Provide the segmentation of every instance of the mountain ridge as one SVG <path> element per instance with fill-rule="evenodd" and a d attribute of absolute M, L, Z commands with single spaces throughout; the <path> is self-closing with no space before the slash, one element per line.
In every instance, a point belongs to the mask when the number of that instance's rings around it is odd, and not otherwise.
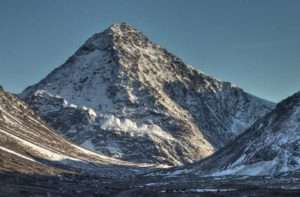
<path fill-rule="evenodd" d="M 26 104 L 15 96 L 2 90 L 0 92 L 0 153 L 1 157 L 0 164 L 0 169 L 3 171 L 17 172 L 33 174 L 56 175 L 65 173 L 72 174 L 79 174 L 77 173 L 88 174 L 98 172 L 100 176 L 108 177 L 119 176 L 123 173 L 125 176 L 132 173 L 136 173 L 141 169 L 149 166 L 139 165 L 101 155 L 78 146 L 65 139 L 55 131 L 49 128 Z"/>
<path fill-rule="evenodd" d="M 179 176 L 183 176 L 189 174 L 196 174 L 202 176 L 230 176 L 239 175 L 262 176 L 275 176 L 295 172 L 300 169 L 300 156 L 298 147 L 300 142 L 299 136 L 300 126 L 300 92 L 298 92 L 278 103 L 274 110 L 270 112 L 260 119 L 236 139 L 231 143 L 208 158 L 185 167 L 165 173 L 169 175 L 175 174 Z"/>

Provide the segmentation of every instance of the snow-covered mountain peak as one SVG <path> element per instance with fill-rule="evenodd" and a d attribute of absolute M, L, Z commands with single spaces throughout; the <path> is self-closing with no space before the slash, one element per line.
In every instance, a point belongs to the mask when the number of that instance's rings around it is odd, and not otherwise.
<path fill-rule="evenodd" d="M 95 34 L 82 45 L 73 56 L 68 59 L 64 64 L 53 71 L 40 82 L 26 89 L 20 96 L 26 101 L 52 126 L 77 143 L 107 155 L 134 161 L 152 162 L 176 165 L 193 161 L 209 155 L 232 139 L 260 117 L 273 108 L 273 104 L 250 95 L 227 82 L 223 82 L 199 72 L 183 62 L 182 60 L 148 39 L 145 35 L 129 25 L 123 23 L 114 25 L 102 32 Z"/>

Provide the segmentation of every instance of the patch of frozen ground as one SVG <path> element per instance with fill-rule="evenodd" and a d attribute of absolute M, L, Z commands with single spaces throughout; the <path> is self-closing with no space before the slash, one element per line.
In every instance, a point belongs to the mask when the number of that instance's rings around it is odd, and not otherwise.
<path fill-rule="evenodd" d="M 164 182 L 158 182 L 156 183 L 148 183 L 144 186 L 160 186 L 167 185 L 170 183 Z"/>
<path fill-rule="evenodd" d="M 228 192 L 235 191 L 238 189 L 228 188 L 223 188 L 225 189 L 221 188 L 195 188 L 197 189 L 193 189 L 183 190 L 185 191 L 181 190 L 177 191 L 175 190 L 171 192 L 186 193 L 202 193 L 217 192 Z M 162 190 L 161 193 L 165 193 L 166 191 L 167 190 Z"/>
<path fill-rule="evenodd" d="M 215 188 L 212 188 L 208 189 L 190 189 L 187 191 L 192 192 L 200 193 L 209 192 L 225 192 L 236 191 L 236 189 L 227 188 L 225 189 Z"/>

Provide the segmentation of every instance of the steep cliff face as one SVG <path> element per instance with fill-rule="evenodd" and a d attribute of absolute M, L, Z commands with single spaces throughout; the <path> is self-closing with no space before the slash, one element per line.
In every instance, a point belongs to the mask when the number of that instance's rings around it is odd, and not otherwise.
<path fill-rule="evenodd" d="M 187 65 L 180 59 L 151 41 L 140 32 L 128 24 L 123 23 L 114 25 L 103 32 L 94 35 L 84 43 L 82 47 L 61 66 L 56 69 L 40 82 L 26 89 L 20 96 L 45 120 L 54 128 L 58 130 L 69 139 L 82 146 L 106 155 L 135 162 L 156 163 L 170 165 L 176 165 L 187 163 L 207 157 L 233 139 L 256 120 L 263 116 L 273 108 L 273 104 L 264 100 L 257 98 L 226 82 L 219 81 L 198 71 Z"/>
<path fill-rule="evenodd" d="M 242 135 L 209 158 L 182 169 L 177 169 L 171 173 L 166 173 L 170 175 L 175 173 L 176 175 L 192 174 L 220 176 L 227 175 L 250 175 L 254 176 L 261 175 L 278 175 L 284 173 L 292 173 L 300 170 L 300 151 L 299 147 L 300 143 L 300 92 L 299 92 L 279 103 L 275 109 L 259 120 Z"/>

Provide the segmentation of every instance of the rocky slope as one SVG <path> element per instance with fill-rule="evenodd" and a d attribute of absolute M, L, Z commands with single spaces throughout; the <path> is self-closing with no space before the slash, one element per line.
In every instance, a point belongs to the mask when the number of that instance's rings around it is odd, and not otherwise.
<path fill-rule="evenodd" d="M 66 140 L 54 131 L 48 128 L 46 124 L 37 117 L 31 109 L 23 102 L 14 96 L 0 89 L 0 172 L 6 171 L 35 174 L 56 174 L 68 172 L 76 173 L 80 172 L 93 173 L 97 172 L 101 176 L 118 176 L 124 171 L 126 166 L 134 168 L 139 167 L 130 163 L 100 155 L 75 145 Z M 130 171 L 129 167 L 126 171 Z"/>
<path fill-rule="evenodd" d="M 277 106 L 274 110 L 258 121 L 243 134 L 227 146 L 222 149 L 212 156 L 198 163 L 185 167 L 180 168 L 167 173 L 169 175 L 180 175 L 191 174 L 220 176 L 229 175 L 249 175 L 253 176 L 262 175 L 270 175 L 272 176 L 287 173 L 292 173 L 300 169 L 300 96 L 300 91 L 292 96 L 281 102 Z"/>
<path fill-rule="evenodd" d="M 252 124 L 256 120 L 264 115 L 273 108 L 273 104 L 249 94 L 227 82 L 219 81 L 198 71 L 187 65 L 180 59 L 151 41 L 140 32 L 128 24 L 123 23 L 114 25 L 103 32 L 94 35 L 84 43 L 74 55 L 40 82 L 26 89 L 20 96 L 46 121 L 54 128 L 58 130 L 69 139 L 82 146 L 109 156 L 135 162 L 156 163 L 170 165 L 177 165 L 201 159 L 210 155 L 230 141 Z"/>

